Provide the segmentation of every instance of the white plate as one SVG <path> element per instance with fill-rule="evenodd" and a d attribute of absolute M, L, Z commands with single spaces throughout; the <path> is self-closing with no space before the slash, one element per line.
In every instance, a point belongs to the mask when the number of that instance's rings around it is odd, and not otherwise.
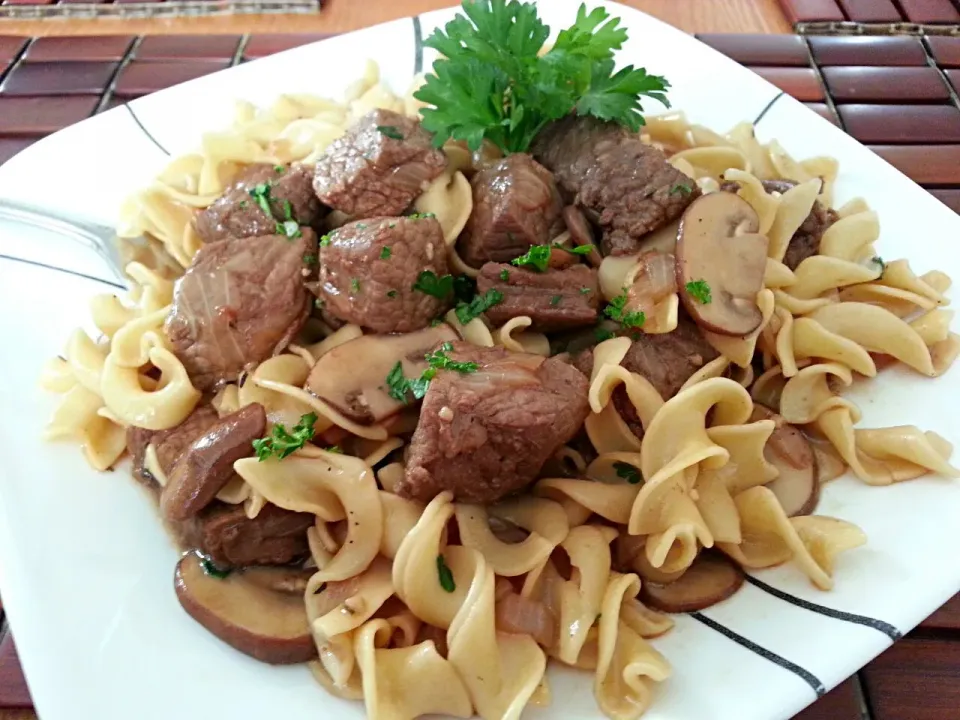
<path fill-rule="evenodd" d="M 87 322 L 87 299 L 107 286 L 74 273 L 111 278 L 98 256 L 56 235 L 0 224 L 0 264 L 0 423 L 3 453 L 0 480 L 0 583 L 34 700 L 43 720 L 126 720 L 236 718 L 362 718 L 363 705 L 330 698 L 301 667 L 274 669 L 235 652 L 195 624 L 178 606 L 171 583 L 177 552 L 164 533 L 151 502 L 125 472 L 98 474 L 87 468 L 75 446 L 43 444 L 38 437 L 55 400 L 35 388 L 41 362 L 60 351 L 70 330 Z M 875 656 L 959 590 L 960 483 L 931 477 L 887 488 L 869 488 L 848 477 L 828 485 L 818 511 L 857 522 L 870 537 L 867 547 L 843 555 L 836 570 L 836 590 L 820 593 L 792 566 L 763 572 L 732 599 L 697 616 L 678 616 L 676 630 L 654 643 L 674 665 L 674 676 L 659 689 L 649 720 L 767 720 L 789 717 Z M 201 130 L 228 123 L 236 97 L 263 103 L 288 90 L 336 96 L 359 75 L 368 56 L 380 62 L 387 82 L 402 91 L 417 67 L 419 40 L 454 12 L 442 11 L 364 30 L 227 70 L 132 102 L 129 108 L 117 108 L 44 139 L 0 168 L 0 197 L 25 200 L 110 225 L 124 196 L 150 180 L 173 154 L 191 150 Z M 841 161 L 837 203 L 862 194 L 881 215 L 881 254 L 889 259 L 906 255 L 920 272 L 937 267 L 960 279 L 960 218 L 868 150 L 788 96 L 778 98 L 757 125 L 762 142 L 775 137 L 797 158 L 829 153 Z M 780 93 L 770 84 L 690 37 L 639 12 L 611 4 L 631 33 L 621 58 L 670 78 L 672 102 L 697 121 L 722 132 L 741 120 L 757 118 Z M 934 381 L 893 369 L 874 382 L 859 382 L 853 396 L 864 412 L 863 427 L 916 423 L 960 443 L 960 415 L 949 401 L 960 396 L 960 370 Z M 529 717 L 598 717 L 588 674 L 570 673 L 571 682 L 553 682 L 554 702 L 550 710 L 527 711 Z M 541 2 L 541 13 L 554 29 L 571 23 L 580 0 Z M 59 272 L 10 257 L 59 267 Z"/>

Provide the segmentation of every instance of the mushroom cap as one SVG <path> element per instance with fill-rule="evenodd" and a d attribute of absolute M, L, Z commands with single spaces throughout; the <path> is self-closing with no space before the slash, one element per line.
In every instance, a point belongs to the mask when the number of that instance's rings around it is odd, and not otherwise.
<path fill-rule="evenodd" d="M 316 657 L 317 653 L 301 593 L 282 592 L 271 589 L 268 578 L 255 576 L 283 572 L 270 568 L 256 568 L 233 573 L 222 579 L 206 574 L 196 553 L 188 553 L 183 556 L 177 566 L 175 576 L 175 591 L 180 604 L 192 618 L 218 638 L 243 653 L 269 664 L 292 664 L 306 662 Z"/>
<path fill-rule="evenodd" d="M 714 192 L 700 197 L 692 203 L 683 214 L 678 232 L 676 255 L 676 271 L 680 297 L 691 317 L 704 329 L 723 335 L 743 337 L 754 331 L 763 320 L 756 298 L 762 288 L 767 256 L 768 238 L 758 233 L 760 220 L 753 206 L 734 193 Z M 710 299 L 704 303 L 688 289 L 688 284 L 703 281 L 709 287 Z"/>
<path fill-rule="evenodd" d="M 427 366 L 425 355 L 444 342 L 451 342 L 458 339 L 456 332 L 447 324 L 442 324 L 409 333 L 389 335 L 364 335 L 337 346 L 319 358 L 306 381 L 306 389 L 330 404 L 358 423 L 369 424 L 380 422 L 402 410 L 406 405 L 390 396 L 386 384 L 386 377 L 399 361 L 402 365 L 405 378 L 418 377 Z"/>
<path fill-rule="evenodd" d="M 819 499 L 819 476 L 816 456 L 811 444 L 800 430 L 786 422 L 783 417 L 760 404 L 755 404 L 751 418 L 752 421 L 770 419 L 774 420 L 776 426 L 764 450 L 765 459 L 777 468 L 779 476 L 765 485 L 776 495 L 787 517 L 811 514 L 815 508 Z"/>

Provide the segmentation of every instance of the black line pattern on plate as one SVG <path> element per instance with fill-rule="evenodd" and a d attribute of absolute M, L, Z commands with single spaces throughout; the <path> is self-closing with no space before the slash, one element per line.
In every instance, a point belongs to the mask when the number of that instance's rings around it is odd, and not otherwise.
<path fill-rule="evenodd" d="M 145 127 L 138 117 L 129 103 L 124 103 L 123 106 L 129 113 L 134 121 L 143 133 L 148 137 L 150 141 L 166 155 L 170 157 L 171 153 L 163 146 L 156 139 Z"/>
<path fill-rule="evenodd" d="M 761 111 L 753 122 L 754 125 L 758 124 L 767 114 L 772 108 L 778 100 L 786 94 L 783 92 L 781 92 L 773 98 Z"/>
<path fill-rule="evenodd" d="M 78 277 L 102 283 L 122 290 L 126 290 L 125 286 L 115 282 L 99 277 L 90 275 L 65 268 L 51 265 L 23 258 L 0 254 L 0 259 L 8 260 L 42 268 L 48 269 Z"/>
<path fill-rule="evenodd" d="M 876 630 L 884 634 L 893 641 L 899 640 L 904 634 L 891 624 L 881 620 L 829 608 L 798 598 L 773 587 L 750 575 L 746 575 L 746 581 L 772 596 L 803 609 L 835 619 L 865 626 Z"/>
<path fill-rule="evenodd" d="M 692 612 L 688 615 L 697 620 L 708 627 L 718 632 L 734 642 L 782 668 L 795 674 L 807 683 L 814 691 L 819 699 L 826 693 L 825 685 L 815 675 L 796 664 L 760 646 L 721 624 L 703 615 L 699 612 Z"/>
<path fill-rule="evenodd" d="M 420 74 L 423 70 L 423 38 L 421 22 L 419 16 L 413 16 L 412 18 L 414 33 L 415 52 L 414 65 L 414 74 Z"/>

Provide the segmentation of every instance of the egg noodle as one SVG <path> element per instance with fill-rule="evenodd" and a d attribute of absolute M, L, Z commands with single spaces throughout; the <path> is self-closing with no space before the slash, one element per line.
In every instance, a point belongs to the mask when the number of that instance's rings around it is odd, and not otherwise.
<path fill-rule="evenodd" d="M 631 340 L 615 337 L 596 346 L 585 431 L 599 456 L 589 463 L 571 446 L 558 456 L 578 477 L 542 477 L 527 494 L 486 507 L 456 503 L 446 491 L 425 505 L 393 494 L 403 462 L 383 463 L 405 444 L 394 434 L 412 430 L 416 417 L 388 425 L 360 426 L 302 388 L 313 363 L 332 348 L 363 334 L 354 324 L 335 331 L 313 318 L 294 345 L 219 392 L 213 402 L 221 417 L 253 402 L 264 406 L 269 423 L 292 427 L 306 412 L 317 414 L 316 434 L 338 427 L 362 450 L 342 455 L 310 444 L 284 460 L 239 459 L 236 478 L 217 497 L 255 517 L 266 502 L 317 517 L 308 535 L 315 572 L 305 592 L 305 607 L 319 653 L 311 672 L 329 693 L 363 700 L 370 718 L 399 719 L 428 714 L 516 719 L 527 704 L 548 704 L 547 658 L 591 672 L 597 704 L 613 720 L 637 719 L 651 704 L 657 685 L 670 677 L 670 665 L 648 640 L 671 629 L 673 621 L 638 601 L 641 583 L 683 573 L 704 548 L 717 548 L 747 569 L 792 562 L 818 589 L 829 590 L 837 554 L 865 543 L 864 533 L 844 520 L 813 515 L 789 518 L 768 486 L 778 472 L 763 454 L 775 421 L 750 419 L 755 401 L 770 406 L 812 438 L 823 482 L 848 470 L 865 483 L 882 486 L 932 473 L 956 478 L 949 441 L 915 427 L 859 428 L 860 410 L 838 391 L 894 360 L 929 378 L 946 372 L 960 349 L 944 294 L 952 281 L 936 269 L 917 276 L 906 261 L 875 262 L 879 218 L 861 199 L 836 209 L 840 219 L 825 232 L 818 252 L 792 271 L 782 262 L 788 243 L 817 201 L 830 208 L 839 164 L 827 156 L 797 162 L 775 141 L 761 145 L 748 122 L 719 135 L 675 113 L 648 118 L 643 138 L 665 150 L 672 164 L 709 193 L 729 181 L 756 211 L 770 246 L 764 285 L 757 299 L 764 322 L 746 338 L 704 334 L 721 355 L 692 377 L 676 396 L 665 400 L 648 380 L 621 365 Z M 130 296 L 97 295 L 90 305 L 98 340 L 78 329 L 43 373 L 42 386 L 62 395 L 45 436 L 78 441 L 93 468 L 111 469 L 126 451 L 126 428 L 168 429 L 184 421 L 201 399 L 161 327 L 173 301 L 174 280 L 201 246 L 191 218 L 220 195 L 248 163 L 311 163 L 356 120 L 374 107 L 418 115 L 418 102 L 385 88 L 373 63 L 341 103 L 305 95 L 284 95 L 266 110 L 241 101 L 232 128 L 203 135 L 198 152 L 175 158 L 151 185 L 123 204 L 120 233 L 127 238 L 145 235 L 161 243 L 165 262 L 142 255 L 129 264 Z M 453 246 L 472 209 L 471 187 L 463 173 L 470 153 L 450 143 L 447 170 L 415 203 L 416 210 L 437 215 L 457 273 L 477 274 L 458 258 Z M 522 316 L 493 328 L 481 317 L 462 325 L 452 310 L 444 319 L 470 344 L 548 355 L 550 343 Z M 558 621 L 559 631 L 549 639 L 497 631 L 497 608 L 509 595 L 544 604 Z M 640 263 L 637 255 L 605 258 L 600 270 L 601 291 L 609 302 L 631 283 Z M 612 570 L 611 542 L 624 534 L 640 539 L 647 573 L 623 574 Z M 677 328 L 679 302 L 675 293 L 657 303 L 642 330 L 661 334 Z M 646 433 L 638 440 L 610 399 L 622 385 Z M 491 518 L 509 521 L 529 533 L 523 542 L 506 544 L 490 531 Z M 649 236 L 644 246 L 672 251 L 676 222 Z M 765 191 L 762 180 L 793 181 L 783 193 Z M 750 363 L 757 350 L 763 355 L 762 375 Z M 624 475 L 626 465 L 644 480 L 633 485 Z"/>

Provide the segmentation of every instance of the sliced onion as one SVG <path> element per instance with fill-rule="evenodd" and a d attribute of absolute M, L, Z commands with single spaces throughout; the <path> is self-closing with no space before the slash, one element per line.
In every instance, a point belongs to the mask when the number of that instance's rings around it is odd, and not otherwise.
<path fill-rule="evenodd" d="M 677 291 L 675 259 L 673 254 L 655 251 L 647 251 L 640 256 L 634 269 L 625 278 L 630 284 L 627 294 L 627 307 L 633 310 L 641 310 L 650 313 L 656 304 Z"/>
<path fill-rule="evenodd" d="M 514 593 L 510 593 L 503 596 L 496 604 L 496 623 L 497 629 L 503 632 L 528 635 L 543 647 L 552 647 L 556 633 L 555 620 L 544 603 Z"/>

